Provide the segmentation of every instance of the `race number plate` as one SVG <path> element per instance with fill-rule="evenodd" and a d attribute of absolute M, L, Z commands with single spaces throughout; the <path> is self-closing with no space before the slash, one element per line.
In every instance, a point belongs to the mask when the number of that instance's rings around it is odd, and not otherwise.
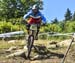
<path fill-rule="evenodd" d="M 30 28 L 32 30 L 37 30 L 37 25 L 32 24 Z"/>

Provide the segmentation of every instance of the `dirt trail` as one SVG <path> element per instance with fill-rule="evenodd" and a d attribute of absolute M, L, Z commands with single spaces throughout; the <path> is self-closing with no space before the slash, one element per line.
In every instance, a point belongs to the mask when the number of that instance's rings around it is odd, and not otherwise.
<path fill-rule="evenodd" d="M 33 60 L 28 60 L 21 57 L 15 57 L 7 59 L 4 57 L 10 53 L 7 53 L 3 50 L 1 50 L 0 53 L 1 57 L 0 55 L 0 63 L 43 63 L 41 62 L 46 63 L 60 63 L 61 59 L 63 58 L 63 54 L 61 54 L 54 52 L 48 52 L 50 51 L 42 53 L 38 51 L 38 52 L 36 53 L 41 55 L 41 58 L 36 58 L 36 59 L 32 61 Z M 34 55 L 33 54 L 33 56 L 34 56 Z M 46 55 L 47 55 L 47 56 L 46 57 Z"/>
<path fill-rule="evenodd" d="M 0 49 L 0 63 L 61 63 L 62 60 L 64 56 L 64 54 L 67 48 L 65 47 L 61 48 L 57 47 L 59 48 L 52 48 L 48 49 L 46 48 L 43 49 L 42 47 L 42 51 L 40 46 L 41 45 L 37 46 L 38 50 L 39 51 L 34 51 L 33 49 L 34 53 L 36 53 L 38 56 L 39 54 L 43 56 L 42 58 L 36 58 L 38 59 L 31 61 L 33 60 L 28 60 L 22 57 L 15 57 L 7 59 L 4 57 L 9 54 L 11 53 L 6 53 L 5 50 L 7 49 Z M 70 50 L 66 58 L 65 63 L 75 63 L 75 46 L 73 45 Z M 34 56 L 33 52 L 32 55 Z M 39 42 L 40 42 L 40 41 L 39 40 Z M 37 43 L 37 42 L 36 41 L 36 43 Z M 12 50 L 12 52 L 13 52 L 13 51 Z M 42 52 L 43 51 L 45 52 Z M 46 56 L 46 57 L 45 58 L 45 56 Z"/>

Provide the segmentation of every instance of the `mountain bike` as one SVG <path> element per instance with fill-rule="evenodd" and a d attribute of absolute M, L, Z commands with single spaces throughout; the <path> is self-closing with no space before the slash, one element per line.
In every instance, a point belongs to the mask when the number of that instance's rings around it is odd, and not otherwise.
<path fill-rule="evenodd" d="M 27 58 L 30 58 L 30 55 L 33 45 L 36 35 L 37 31 L 37 24 L 32 24 L 30 27 L 30 32 L 28 37 L 27 48 L 28 46 L 28 51 Z"/>

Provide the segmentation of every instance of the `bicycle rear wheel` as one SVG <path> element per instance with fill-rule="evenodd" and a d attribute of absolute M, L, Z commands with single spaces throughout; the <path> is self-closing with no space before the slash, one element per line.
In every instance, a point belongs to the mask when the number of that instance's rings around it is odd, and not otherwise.
<path fill-rule="evenodd" d="M 28 38 L 28 53 L 27 58 L 31 58 L 30 57 L 31 50 L 34 42 L 34 36 L 32 35 L 31 34 Z"/>

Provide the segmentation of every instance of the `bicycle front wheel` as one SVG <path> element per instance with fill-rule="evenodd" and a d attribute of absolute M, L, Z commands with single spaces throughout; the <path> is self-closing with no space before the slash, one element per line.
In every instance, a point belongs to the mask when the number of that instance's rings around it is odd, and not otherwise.
<path fill-rule="evenodd" d="M 27 57 L 30 58 L 30 55 L 31 51 L 34 41 L 34 36 L 32 35 L 31 34 L 28 38 L 28 53 Z"/>

